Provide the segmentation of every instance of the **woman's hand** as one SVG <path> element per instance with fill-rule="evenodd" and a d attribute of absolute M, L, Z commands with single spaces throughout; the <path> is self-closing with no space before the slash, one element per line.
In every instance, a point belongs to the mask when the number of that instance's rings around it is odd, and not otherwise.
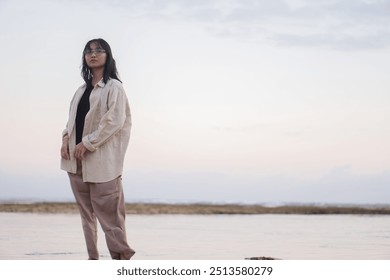
<path fill-rule="evenodd" d="M 85 158 L 85 154 L 88 150 L 87 149 L 81 141 L 76 147 L 75 152 L 75 154 L 74 154 L 76 158 L 80 160 L 84 160 Z"/>
<path fill-rule="evenodd" d="M 70 159 L 69 152 L 69 139 L 66 135 L 63 139 L 62 145 L 61 148 L 61 157 L 66 160 L 69 160 Z"/>

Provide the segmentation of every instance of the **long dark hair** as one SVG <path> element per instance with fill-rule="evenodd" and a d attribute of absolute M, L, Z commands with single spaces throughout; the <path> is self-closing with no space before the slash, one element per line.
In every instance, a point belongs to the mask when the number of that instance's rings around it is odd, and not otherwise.
<path fill-rule="evenodd" d="M 92 81 L 92 71 L 88 66 L 86 62 L 84 54 L 86 50 L 91 49 L 91 44 L 94 43 L 106 51 L 106 61 L 104 70 L 103 75 L 103 80 L 105 84 L 110 78 L 115 79 L 121 82 L 118 76 L 119 76 L 116 66 L 116 63 L 112 55 L 111 49 L 108 43 L 103 39 L 99 38 L 97 39 L 93 39 L 87 42 L 84 48 L 82 60 L 82 67 L 81 74 L 85 82 L 90 85 Z"/>

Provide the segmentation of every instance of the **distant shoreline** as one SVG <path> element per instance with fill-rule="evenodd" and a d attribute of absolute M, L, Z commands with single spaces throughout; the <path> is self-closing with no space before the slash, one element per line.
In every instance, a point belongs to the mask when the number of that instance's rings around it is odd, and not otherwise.
<path fill-rule="evenodd" d="M 367 207 L 359 206 L 335 206 L 329 205 L 325 206 L 301 205 L 267 206 L 259 205 L 223 204 L 175 204 L 153 203 L 126 203 L 126 213 L 140 215 L 159 215 L 163 214 L 174 215 L 220 215 L 218 214 L 230 215 L 282 214 L 313 215 L 338 215 L 342 214 L 349 215 L 390 215 L 390 206 Z M 43 202 L 39 203 L 0 203 L 0 212 L 15 213 L 49 213 L 56 214 L 65 213 L 67 214 L 78 213 L 78 209 L 76 203 L 58 202 Z"/>

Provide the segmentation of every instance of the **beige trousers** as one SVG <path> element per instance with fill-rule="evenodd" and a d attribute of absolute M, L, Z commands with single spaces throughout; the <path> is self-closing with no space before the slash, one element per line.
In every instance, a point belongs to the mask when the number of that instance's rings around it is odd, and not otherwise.
<path fill-rule="evenodd" d="M 112 259 L 117 259 L 128 260 L 134 255 L 135 251 L 130 248 L 127 242 L 125 223 L 125 205 L 121 177 L 105 183 L 93 183 L 83 182 L 81 172 L 74 174 L 69 173 L 70 183 L 80 212 L 82 223 L 89 259 L 99 259 L 99 255 L 97 245 L 97 218 L 105 234 L 106 242 Z"/>

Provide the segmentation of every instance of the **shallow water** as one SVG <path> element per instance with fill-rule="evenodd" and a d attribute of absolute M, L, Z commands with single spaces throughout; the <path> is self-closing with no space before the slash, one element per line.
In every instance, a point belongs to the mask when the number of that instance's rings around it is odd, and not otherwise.
<path fill-rule="evenodd" d="M 294 260 L 340 260 L 344 259 L 357 260 L 372 260 L 390 259 L 390 216 L 321 215 L 213 215 L 209 216 L 193 215 L 128 215 L 126 221 L 129 244 L 137 251 L 134 260 L 193 259 L 237 260 L 248 257 L 265 256 Z M 78 214 L 44 214 L 0 213 L 0 259 L 16 260 L 23 259 L 74 259 L 79 260 L 87 259 L 80 219 Z M 102 259 L 110 259 L 104 240 L 104 234 L 99 230 L 99 248 Z"/>

